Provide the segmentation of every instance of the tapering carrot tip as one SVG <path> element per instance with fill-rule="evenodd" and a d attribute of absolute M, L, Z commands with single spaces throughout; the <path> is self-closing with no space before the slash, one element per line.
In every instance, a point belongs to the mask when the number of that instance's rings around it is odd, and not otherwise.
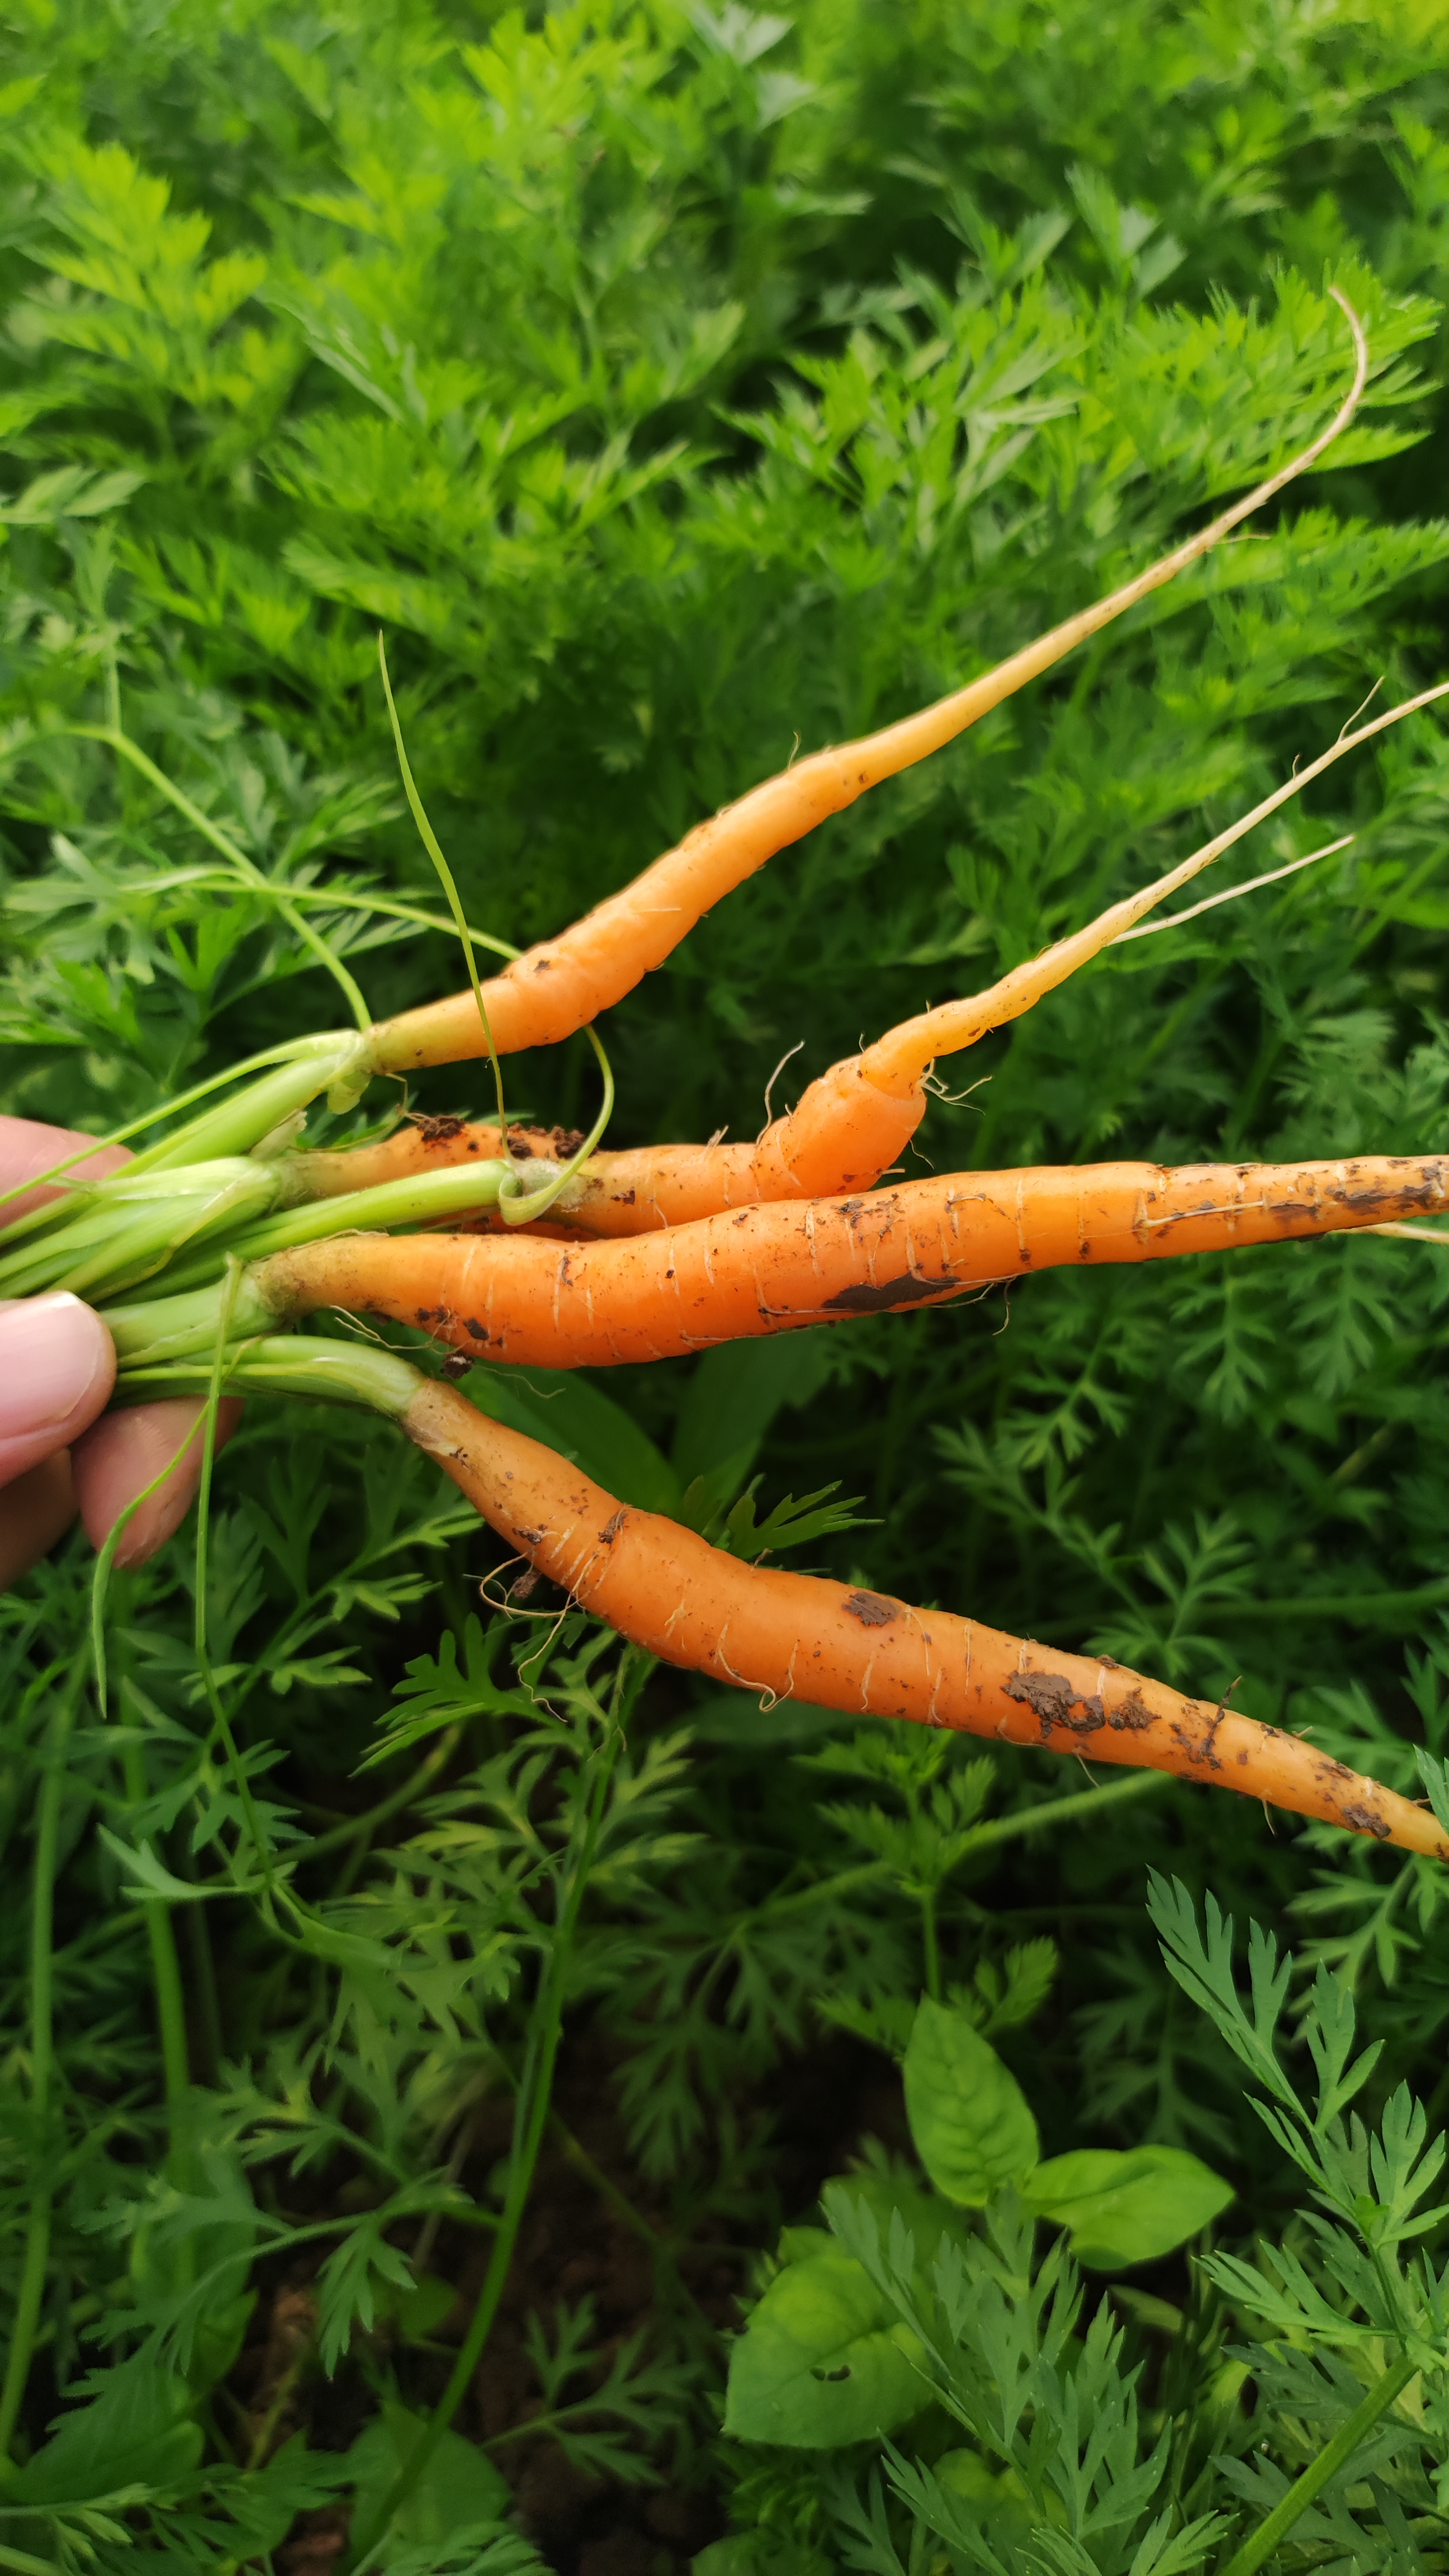
<path fill-rule="evenodd" d="M 583 1607 L 658 1658 L 772 1698 L 938 1726 L 1114 1765 L 1153 1769 L 1241 1794 L 1406 1849 L 1449 1860 L 1449 1842 L 1431 1814 L 1294 1736 L 1183 1695 L 1112 1661 L 1049 1651 L 952 1613 L 921 1611 L 888 1595 L 742 1562 L 665 1518 L 626 1507 L 551 1450 L 480 1416 L 454 1388 L 431 1381 L 420 1388 L 403 1420 L 410 1437 L 429 1453 L 501 1536 Z"/>
<path fill-rule="evenodd" d="M 481 988 L 488 1023 L 499 1054 L 556 1042 L 596 1018 L 660 965 L 710 908 L 778 853 L 881 783 L 932 755 L 1145 597 L 1168 584 L 1316 462 L 1353 418 L 1367 381 L 1369 353 L 1361 322 L 1336 287 L 1330 291 L 1350 323 L 1355 361 L 1350 388 L 1329 424 L 1282 468 L 1129 582 L 934 704 L 853 743 L 809 754 L 699 825 L 622 892 L 608 897 L 559 936 L 530 950 Z M 371 1062 L 378 1073 L 476 1058 L 486 1051 L 478 1004 L 470 990 L 379 1025 L 370 1034 Z M 894 1079 L 882 1057 L 870 1076 L 889 1090 Z M 929 1055 L 907 1074 L 915 1082 Z"/>

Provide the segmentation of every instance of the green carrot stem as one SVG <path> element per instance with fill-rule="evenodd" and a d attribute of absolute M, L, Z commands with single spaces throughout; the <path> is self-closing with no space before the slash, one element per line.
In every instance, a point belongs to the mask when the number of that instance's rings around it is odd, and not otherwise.
<path fill-rule="evenodd" d="M 144 1303 L 101 1306 L 123 1372 L 128 1375 L 135 1366 L 163 1365 L 212 1352 L 223 1294 L 219 1282 L 199 1290 L 155 1298 Z M 273 1330 L 281 1319 L 260 1284 L 248 1273 L 237 1286 L 231 1311 L 232 1338 L 240 1341 Z M 202 1392 L 208 1380 L 202 1376 L 192 1391 Z M 116 1391 L 124 1397 L 125 1382 Z"/>
<path fill-rule="evenodd" d="M 244 1275 L 235 1259 L 229 1262 L 218 1305 L 205 1403 L 203 1449 L 197 1513 L 194 1648 L 203 1688 L 213 1719 L 213 1734 L 223 1745 L 252 1847 L 263 1876 L 264 1893 L 270 1895 L 273 1879 L 273 1846 L 264 1829 L 211 1661 L 208 1636 L 210 1499 L 215 1460 L 219 1406 L 227 1372 L 227 1347 L 233 1330 L 235 1306 Z"/>
<path fill-rule="evenodd" d="M 115 1129 L 83 1141 L 72 1154 L 0 1192 L 0 1209 L 38 1187 L 64 1184 L 67 1175 L 101 1148 L 128 1144 L 130 1139 L 217 1091 L 260 1069 L 309 1061 L 319 1055 L 336 1059 L 324 1080 L 331 1087 L 344 1067 L 367 1060 L 360 1039 L 352 1034 L 325 1033 L 265 1049 Z M 129 1174 L 160 1167 L 165 1157 L 183 1161 L 193 1157 L 201 1121 L 192 1129 L 184 1130 L 137 1154 L 126 1167 Z M 47 1209 L 0 1227 L 0 1232 L 19 1234 L 52 1214 Z M 275 1116 L 247 1142 L 258 1141 L 279 1121 Z"/>
<path fill-rule="evenodd" d="M 513 2141 L 504 2203 L 479 2299 L 447 2386 L 408 2462 L 385 2497 L 369 2529 L 356 2536 L 361 2556 L 352 2560 L 353 2576 L 361 2576 L 450 2426 L 471 2384 L 502 2298 L 550 2112 L 553 2074 L 562 2033 L 563 2008 L 572 1944 L 605 1811 L 614 1768 L 623 1739 L 619 1714 L 630 1669 L 650 1662 L 626 1646 L 616 1677 L 610 1731 L 598 1754 L 583 1834 L 558 1912 L 542 1987 L 530 2019 L 527 2047 L 517 2093 Z"/>
<path fill-rule="evenodd" d="M 160 1261 L 153 1250 L 150 1276 L 157 1285 L 143 1305 L 177 1304 L 214 1282 L 222 1255 L 249 1261 L 340 1234 L 427 1225 L 497 1204 L 511 1167 L 501 1161 L 482 1161 L 409 1176 L 346 1195 L 319 1198 L 252 1223 L 247 1210 L 238 1229 L 222 1215 L 192 1227 L 189 1237 L 178 1237 L 175 1257 Z M 146 1282 L 134 1275 L 92 1298 L 111 1316 L 107 1296 Z M 124 1248 L 133 1265 L 139 1260 L 140 1231 Z M 267 1173 L 280 1167 L 253 1165 L 245 1168 Z M 121 1265 L 118 1251 L 109 1256 L 113 1270 Z M 277 1186 L 286 1188 L 288 1175 L 283 1173 Z M 151 1226 L 151 1240 L 157 1239 L 158 1225 Z M 206 1249 L 187 1249 L 199 1241 Z"/>
<path fill-rule="evenodd" d="M 509 1185 L 500 1195 L 499 1206 L 505 1222 L 513 1227 L 540 1220 L 551 1211 L 570 1181 L 596 1151 L 612 1115 L 615 1096 L 614 1079 L 609 1061 L 593 1027 L 585 1027 L 584 1032 L 598 1061 L 604 1081 L 601 1108 L 588 1134 L 565 1163 L 555 1168 L 547 1182 L 527 1191 L 513 1174 Z"/>
<path fill-rule="evenodd" d="M 1386 2371 L 1338 2433 L 1315 2458 L 1224 2569 L 1219 2576 L 1252 2576 L 1270 2558 L 1330 2480 L 1349 2463 L 1362 2441 L 1416 2375 L 1420 2364 L 1407 2354 Z"/>
<path fill-rule="evenodd" d="M 379 629 L 378 648 L 380 675 L 404 790 L 416 826 L 441 883 L 463 950 L 488 1056 L 493 1071 L 500 1136 L 507 1153 L 508 1124 L 501 1062 L 494 1042 L 477 966 L 472 939 L 452 872 L 423 805 L 409 763 L 388 672 L 384 638 Z"/>
<path fill-rule="evenodd" d="M 31 2067 L 30 2106 L 33 2135 L 34 2175 L 24 2264 L 0 2400 L 0 2464 L 8 2458 L 26 2388 L 43 2299 L 48 2264 L 55 2158 L 49 2131 L 54 2048 L 54 1896 L 60 1817 L 66 1778 L 64 1758 L 74 1724 L 84 1668 L 79 1662 L 62 1688 L 47 1735 L 44 1776 L 38 1804 L 31 1907 L 30 1976 Z"/>
<path fill-rule="evenodd" d="M 113 749 L 151 783 L 229 863 L 240 882 L 250 889 L 266 891 L 276 903 L 283 919 L 339 985 L 353 1011 L 360 1032 L 368 1031 L 373 1017 L 357 984 L 337 954 L 296 910 L 288 895 L 278 890 L 235 843 L 117 726 L 100 727 L 74 724 L 65 729 L 79 737 L 99 741 Z"/>
<path fill-rule="evenodd" d="M 144 1907 L 161 2052 L 170 2149 L 168 2164 L 174 2180 L 183 2180 L 190 2141 L 189 2135 L 191 2082 L 183 1986 L 169 1907 L 163 1901 L 148 1901 Z M 121 1760 L 126 1798 L 133 1807 L 141 1807 L 149 1793 L 142 1748 L 134 1743 L 125 1746 Z"/>
<path fill-rule="evenodd" d="M 326 911 L 380 916 L 453 939 L 457 936 L 456 923 L 427 912 L 422 907 L 366 889 L 348 889 L 325 883 L 282 889 L 265 880 L 252 890 L 259 900 Z M 233 890 L 236 880 L 232 873 L 199 865 L 162 870 L 138 882 L 136 891 L 150 897 L 184 888 L 200 893 Z M 522 954 L 516 945 L 468 925 L 468 934 L 475 946 L 510 961 Z"/>
<path fill-rule="evenodd" d="M 236 1342 L 226 1353 L 225 1384 L 228 1393 L 293 1396 L 311 1400 L 357 1404 L 396 1420 L 403 1416 L 426 1381 L 421 1372 L 396 1355 L 370 1344 L 277 1336 Z M 212 1382 L 211 1363 L 199 1353 L 194 1357 L 126 1370 L 119 1389 L 129 1400 L 140 1401 L 156 1395 L 207 1394 Z"/>
<path fill-rule="evenodd" d="M 67 1289 L 97 1302 L 155 1274 L 191 1244 L 255 1222 L 276 1204 L 282 1185 L 276 1166 L 242 1156 L 188 1167 L 173 1174 L 120 1175 L 102 1200 L 99 1191 L 85 1211 L 50 1237 L 0 1258 L 0 1294 L 27 1295 L 47 1289 Z"/>
<path fill-rule="evenodd" d="M 196 1119 L 136 1159 L 128 1168 L 161 1170 L 221 1156 L 249 1154 L 284 1121 L 329 1091 L 336 1080 L 357 1069 L 365 1054 L 360 1039 L 350 1034 L 328 1033 L 305 1041 L 307 1050 Z"/>
<path fill-rule="evenodd" d="M 238 1236 L 230 1247 L 240 1259 L 255 1259 L 338 1234 L 355 1231 L 383 1231 L 396 1226 L 428 1225 L 442 1218 L 495 1205 L 512 1166 L 501 1160 L 482 1160 L 455 1167 L 417 1174 L 348 1194 L 319 1199 L 269 1218 Z"/>

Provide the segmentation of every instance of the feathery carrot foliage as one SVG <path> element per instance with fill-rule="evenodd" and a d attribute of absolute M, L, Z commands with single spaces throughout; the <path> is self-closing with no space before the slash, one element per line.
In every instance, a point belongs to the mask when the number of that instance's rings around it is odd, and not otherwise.
<path fill-rule="evenodd" d="M 621 1142 L 752 1130 L 779 1057 L 802 1079 L 906 1013 L 985 981 L 1164 865 L 1324 746 L 1378 684 L 1399 696 L 1449 671 L 1442 273 L 1449 258 L 1449 15 L 1433 0 L 1050 0 L 535 7 L 26 0 L 0 60 L 4 1107 L 100 1131 L 346 1008 L 317 940 L 381 1014 L 460 980 L 397 780 L 375 658 L 382 625 L 410 756 L 475 926 L 517 944 L 560 926 L 707 812 L 806 748 L 888 721 L 1096 595 L 1318 421 L 1335 362 L 1334 280 L 1365 314 L 1376 370 L 1361 425 L 1276 513 L 941 756 L 826 826 L 726 904 L 610 1022 Z M 383 1426 L 256 1403 L 217 1476 L 201 1667 L 188 1540 L 110 1587 L 105 1705 L 89 1668 L 90 1560 L 75 1538 L 0 1606 L 7 1903 L 0 1954 L 0 2567 L 374 2569 L 392 2576 L 657 2576 L 704 2549 L 703 2576 L 1130 2576 L 1449 2566 L 1444 1888 L 1437 1870 L 1147 1779 L 1107 1785 L 692 1688 L 578 1619 L 488 1623 L 489 1543 Z M 1364 1238 L 1031 1282 L 1013 1298 L 584 1379 L 476 1371 L 469 1391 L 633 1500 L 1048 1640 L 1115 1653 L 1292 1728 L 1416 1794 L 1413 1744 L 1449 1753 L 1448 1271 L 1433 1250 Z M 1238 853 L 1243 879 L 1352 830 L 1339 858 L 1100 963 L 973 1061 L 920 1140 L 938 1169 L 1088 1158 L 1271 1159 L 1436 1145 L 1448 1096 L 1449 737 L 1421 717 Z M 512 1075 L 509 1103 L 570 1126 L 592 1112 L 592 1061 L 577 1043 Z M 1243 1988 L 1216 1903 L 1297 1944 L 1292 1978 L 1260 1931 Z M 415 1107 L 487 1111 L 478 1067 L 423 1077 Z"/>

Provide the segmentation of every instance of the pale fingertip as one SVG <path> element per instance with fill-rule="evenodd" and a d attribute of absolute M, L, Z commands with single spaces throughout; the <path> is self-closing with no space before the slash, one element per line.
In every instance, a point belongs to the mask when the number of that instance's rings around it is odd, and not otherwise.
<path fill-rule="evenodd" d="M 0 1592 L 6 1591 L 51 1550 L 77 1515 L 69 1451 L 61 1448 L 0 1491 Z"/>
<path fill-rule="evenodd" d="M 55 1293 L 0 1305 L 0 1485 L 8 1484 L 83 1433 L 107 1404 L 115 1381 L 116 1357 L 109 1333 L 94 1311 L 68 1292 Z"/>

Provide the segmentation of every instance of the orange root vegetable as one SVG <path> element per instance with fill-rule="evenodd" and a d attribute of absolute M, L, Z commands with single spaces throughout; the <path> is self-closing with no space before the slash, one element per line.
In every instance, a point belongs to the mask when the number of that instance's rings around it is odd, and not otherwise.
<path fill-rule="evenodd" d="M 960 1051 L 1016 1019 L 1119 939 L 1137 934 L 1146 915 L 1347 754 L 1409 716 L 1449 695 L 1445 681 L 1341 737 L 1315 761 L 1166 873 L 976 995 L 952 1001 L 902 1023 L 856 1057 L 838 1062 L 810 1085 L 793 1110 L 765 1127 L 753 1143 L 666 1146 L 595 1157 L 560 1192 L 552 1232 L 630 1235 L 688 1222 L 720 1210 L 869 1189 L 894 1165 L 925 1115 L 927 1074 L 938 1057 Z M 321 1194 L 365 1184 L 354 1176 L 366 1170 L 384 1178 L 427 1167 L 428 1139 L 446 1131 L 455 1146 L 450 1160 L 498 1148 L 498 1131 L 438 1120 L 422 1122 L 419 1143 L 399 1140 L 349 1156 L 308 1155 L 296 1158 Z"/>
<path fill-rule="evenodd" d="M 1346 755 L 1410 715 L 1449 696 L 1449 682 L 1442 682 L 1387 710 L 1356 731 L 1341 735 L 1330 748 L 1215 838 L 1140 891 L 1107 908 L 1095 920 L 1014 969 L 983 993 L 947 1003 L 897 1026 L 857 1060 L 868 1084 L 906 1094 L 938 1058 L 966 1049 L 988 1033 L 1013 1022 L 1109 946 L 1132 931 L 1154 907 L 1184 885 Z"/>
<path fill-rule="evenodd" d="M 1110 1660 L 1058 1653 L 943 1611 L 921 1611 L 893 1598 L 805 1575 L 745 1565 L 671 1521 L 621 1505 L 553 1451 L 480 1416 L 453 1388 L 429 1381 L 403 1416 L 404 1427 L 502 1537 L 586 1609 L 662 1660 L 779 1699 L 957 1729 L 978 1736 L 1124 1766 L 1150 1768 L 1239 1793 L 1411 1850 L 1449 1859 L 1449 1843 L 1431 1814 L 1330 1758 L 1302 1739 L 1181 1695 Z"/>
<path fill-rule="evenodd" d="M 847 1060 L 811 1084 L 796 1107 L 751 1141 L 659 1145 L 596 1153 L 565 1186 L 552 1213 L 550 1232 L 591 1236 L 635 1235 L 761 1202 L 800 1199 L 871 1188 L 905 1148 L 920 1122 L 928 1096 L 917 1081 L 895 1095 L 866 1080 L 858 1060 Z M 298 1197 L 333 1196 L 502 1153 L 498 1124 L 439 1117 L 410 1122 L 379 1143 L 351 1149 L 297 1153 L 287 1159 Z M 563 1161 L 581 1140 L 558 1130 L 509 1128 L 509 1146 L 516 1164 Z M 489 1231 L 506 1231 L 495 1211 L 478 1220 Z"/>
<path fill-rule="evenodd" d="M 490 1161 L 502 1157 L 502 1133 L 496 1122 L 470 1122 L 454 1115 L 408 1118 L 390 1135 L 381 1140 L 350 1148 L 295 1151 L 285 1157 L 289 1201 L 333 1197 L 415 1177 L 475 1160 Z M 561 1162 L 582 1140 L 561 1130 L 510 1126 L 507 1139 L 511 1156 L 522 1168 L 533 1160 Z"/>
<path fill-rule="evenodd" d="M 249 1274 L 260 1304 L 275 1318 L 335 1307 L 416 1324 L 477 1357 L 539 1366 L 605 1365 L 679 1355 L 737 1338 L 952 1299 L 973 1288 L 1060 1264 L 1132 1262 L 1356 1229 L 1449 1207 L 1449 1157 L 1375 1158 L 1284 1166 L 1201 1166 L 1172 1170 L 1134 1163 L 938 1177 L 855 1198 L 749 1208 L 625 1241 L 573 1244 L 473 1235 L 341 1236 L 272 1256 Z"/>
<path fill-rule="evenodd" d="M 620 892 L 608 898 L 558 937 L 533 947 L 481 987 L 494 1044 L 500 1054 L 557 1042 L 591 1022 L 661 964 L 708 910 L 775 855 L 879 784 L 939 750 L 1138 602 L 1177 577 L 1317 460 L 1353 417 L 1366 382 L 1368 351 L 1357 317 L 1335 289 L 1352 331 L 1356 364 L 1351 388 L 1329 426 L 1282 469 L 1135 578 L 932 706 L 856 742 L 807 756 L 697 827 Z M 488 1048 L 471 989 L 402 1015 L 371 1032 L 373 1070 L 387 1074 L 480 1057 Z"/>

